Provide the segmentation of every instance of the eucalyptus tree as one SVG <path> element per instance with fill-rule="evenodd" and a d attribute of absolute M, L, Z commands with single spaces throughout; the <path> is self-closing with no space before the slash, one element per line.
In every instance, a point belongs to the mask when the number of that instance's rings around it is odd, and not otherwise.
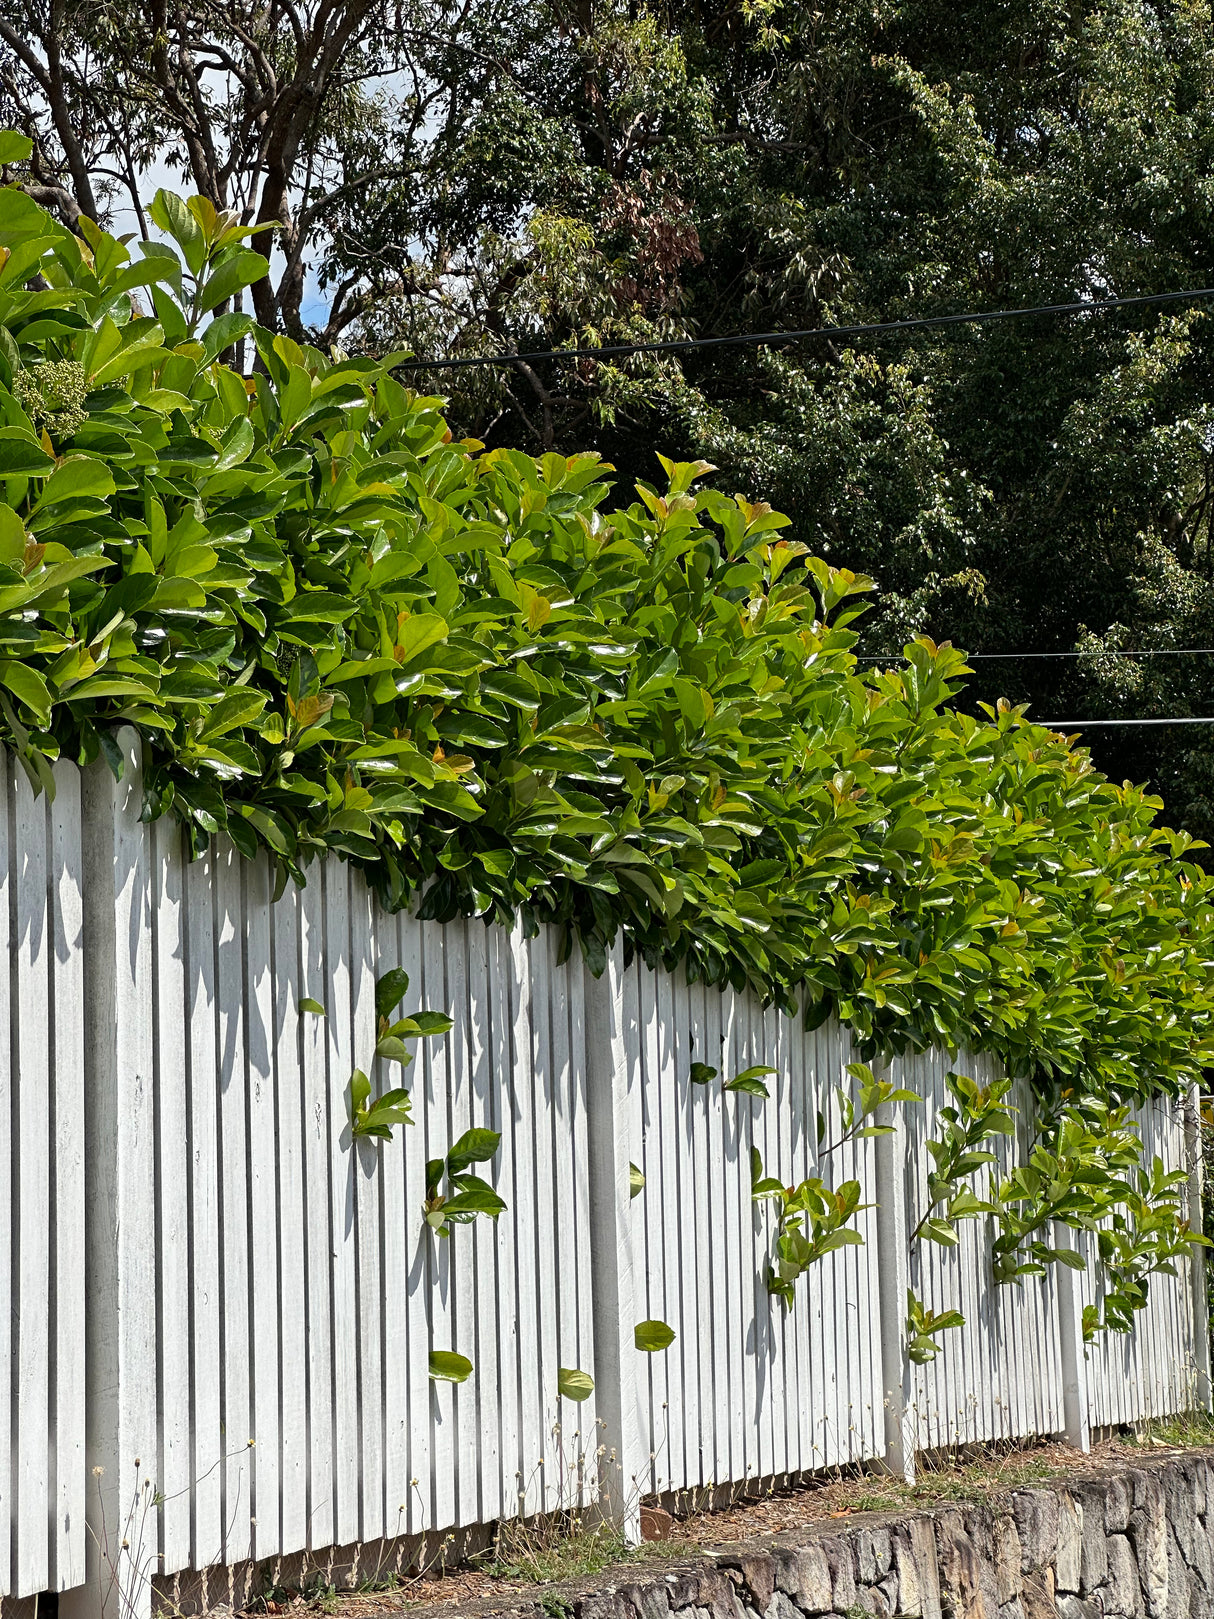
<path fill-rule="evenodd" d="M 410 143 L 448 87 L 423 80 L 417 56 L 432 31 L 458 34 L 473 1 L 456 6 L 419 0 L 156 0 L 137 8 L 107 0 L 11 0 L 0 15 L 0 78 L 6 119 L 34 139 L 32 158 L 7 173 L 66 222 L 103 221 L 117 204 L 132 210 L 142 236 L 148 233 L 146 206 L 159 167 L 245 225 L 257 225 L 251 244 L 275 260 L 249 294 L 259 323 L 301 337 L 308 260 L 352 190 L 381 183 L 400 171 Z"/>

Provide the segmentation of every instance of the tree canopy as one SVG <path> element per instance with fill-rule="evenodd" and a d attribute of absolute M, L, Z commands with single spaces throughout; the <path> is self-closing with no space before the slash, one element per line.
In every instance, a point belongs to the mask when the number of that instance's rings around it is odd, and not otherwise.
<path fill-rule="evenodd" d="M 1212 282 L 1213 27 L 1208 9 L 1185 0 L 1015 0 L 995 8 L 930 0 L 835 0 L 823 9 L 788 0 L 577 0 L 313 4 L 203 0 L 143 19 L 111 4 L 23 0 L 0 26 L 0 78 L 11 110 L 36 141 L 32 162 L 7 168 L 61 215 L 104 217 L 108 186 L 134 188 L 153 148 L 244 225 L 281 219 L 271 266 L 249 296 L 263 327 L 378 358 L 406 347 L 424 358 L 491 352 L 507 357 L 496 370 L 394 374 L 449 398 L 452 428 L 497 446 L 602 454 L 629 480 L 657 476 L 653 452 L 715 462 L 727 487 L 787 511 L 798 542 L 874 577 L 879 600 L 862 633 L 861 652 L 895 652 L 920 630 L 980 653 L 1082 652 L 1081 658 L 975 663 L 972 698 L 1028 700 L 1043 719 L 1214 714 L 1214 659 L 1111 655 L 1207 645 L 1212 629 L 1210 315 L 1200 307 L 1044 319 L 878 340 L 530 366 L 511 353 L 577 344 L 812 326 L 1200 287 Z M 1214 734 L 1200 727 L 1090 732 L 1097 757 L 1113 776 L 1150 777 L 1181 824 L 1214 834 Z M 305 285 L 314 283 L 327 312 L 305 321 Z"/>

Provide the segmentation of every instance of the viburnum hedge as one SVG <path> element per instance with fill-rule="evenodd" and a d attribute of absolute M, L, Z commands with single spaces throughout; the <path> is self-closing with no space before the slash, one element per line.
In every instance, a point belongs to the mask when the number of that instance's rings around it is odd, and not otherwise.
<path fill-rule="evenodd" d="M 197 846 L 222 830 L 249 856 L 264 844 L 287 882 L 328 849 L 360 862 L 389 905 L 420 900 L 429 917 L 468 913 L 565 921 L 596 969 L 617 931 L 647 958 L 716 982 L 744 983 L 818 1021 L 834 1007 L 873 1050 L 962 1043 L 989 1048 L 1048 1088 L 1072 1077 L 1116 1094 L 1179 1089 L 1210 1060 L 1214 921 L 1209 880 L 1187 859 L 1188 837 L 1154 827 L 1156 799 L 1102 779 L 1083 752 L 1009 709 L 979 721 L 948 708 L 966 668 L 959 651 L 918 641 L 898 669 L 858 668 L 849 627 L 868 583 L 781 540 L 781 515 L 695 483 L 712 468 L 664 463 L 665 482 L 611 506 L 609 468 L 591 456 L 540 458 L 450 440 L 437 399 L 416 396 L 393 379 L 393 363 L 322 355 L 222 310 L 265 264 L 206 202 L 159 195 L 153 213 L 169 244 L 124 245 L 83 220 L 78 240 L 15 188 L 0 194 L 0 716 L 5 740 L 39 782 L 56 756 L 117 759 L 114 728 L 135 725 L 146 746 L 147 816 L 178 814 Z M 254 375 L 226 362 L 240 343 Z"/>

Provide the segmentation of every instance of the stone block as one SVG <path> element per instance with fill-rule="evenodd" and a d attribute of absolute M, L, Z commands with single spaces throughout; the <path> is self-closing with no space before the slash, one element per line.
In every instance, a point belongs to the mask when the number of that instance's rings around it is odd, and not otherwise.
<path fill-rule="evenodd" d="M 800 1612 L 784 1592 L 777 1590 L 774 1594 L 766 1610 L 765 1619 L 801 1619 Z"/>
<path fill-rule="evenodd" d="M 1057 1549 L 1054 1561 L 1055 1584 L 1057 1592 L 1077 1594 L 1081 1590 L 1082 1576 L 1083 1529 L 1084 1517 L 1082 1503 L 1064 1490 L 1057 1493 L 1058 1507 L 1058 1524 Z"/>
<path fill-rule="evenodd" d="M 857 1601 L 857 1591 L 853 1550 L 850 1541 L 840 1538 L 832 1538 L 821 1543 L 826 1555 L 832 1579 L 833 1609 L 845 1614 L 855 1606 Z"/>
<path fill-rule="evenodd" d="M 886 1595 L 879 1586 L 860 1586 L 858 1590 L 857 1606 L 873 1616 L 873 1619 L 892 1619 L 891 1610 Z"/>
<path fill-rule="evenodd" d="M 857 1578 L 861 1585 L 874 1585 L 880 1582 L 890 1570 L 892 1562 L 891 1533 L 885 1528 L 862 1528 L 855 1537 Z"/>
<path fill-rule="evenodd" d="M 906 1527 L 916 1579 L 918 1583 L 922 1619 L 942 1619 L 942 1611 L 934 1526 L 930 1518 L 920 1516 L 910 1520 Z"/>
<path fill-rule="evenodd" d="M 732 1548 L 717 1554 L 715 1561 L 718 1568 L 724 1572 L 735 1570 L 742 1576 L 743 1594 L 760 1613 L 765 1613 L 771 1603 L 775 1590 L 775 1559 L 769 1553 L 738 1548 Z M 675 1609 L 675 1601 L 671 1597 L 671 1608 Z"/>
<path fill-rule="evenodd" d="M 1091 1485 L 1083 1488 L 1079 1495 L 1082 1512 L 1081 1579 L 1080 1590 L 1085 1595 L 1101 1587 L 1105 1582 L 1107 1570 L 1106 1537 L 1104 1491 L 1099 1485 Z"/>
<path fill-rule="evenodd" d="M 907 1619 L 920 1619 L 924 1612 L 923 1581 L 920 1576 L 915 1546 L 911 1538 L 910 1525 L 903 1525 L 894 1530 L 891 1536 L 893 1563 L 892 1576 L 896 1582 L 895 1612 Z"/>
<path fill-rule="evenodd" d="M 1140 1469 L 1133 1477 L 1135 1504 L 1130 1517 L 1128 1535 L 1135 1552 L 1146 1615 L 1151 1619 L 1165 1619 L 1168 1597 L 1166 1498 L 1157 1476 Z"/>
<path fill-rule="evenodd" d="M 1191 1554 L 1188 1560 L 1196 1585 L 1200 1591 L 1214 1596 L 1214 1537 L 1209 1526 L 1209 1520 L 1195 1517 Z"/>
<path fill-rule="evenodd" d="M 988 1613 L 982 1599 L 983 1569 L 960 1512 L 950 1510 L 940 1514 L 936 1521 L 936 1547 L 942 1605 L 955 1614 L 969 1616 L 977 1606 L 983 1609 L 984 1619 L 994 1619 L 994 1606 Z"/>
<path fill-rule="evenodd" d="M 1128 1526 L 1133 1503 L 1133 1491 L 1131 1483 L 1124 1477 L 1113 1475 L 1107 1481 L 1104 1492 L 1105 1531 L 1107 1535 L 1124 1534 Z"/>
<path fill-rule="evenodd" d="M 1055 1601 L 1052 1577 L 1047 1577 L 1045 1573 L 1035 1572 L 1024 1577 L 1020 1599 L 1026 1619 L 1058 1619 L 1058 1612 Z"/>
<path fill-rule="evenodd" d="M 1166 1539 L 1167 1579 L 1167 1592 L 1165 1608 L 1165 1619 L 1189 1619 L 1190 1605 L 1190 1575 L 1176 1536 L 1169 1523 Z"/>
<path fill-rule="evenodd" d="M 824 1614 L 831 1610 L 833 1602 L 833 1584 L 826 1554 L 821 1545 L 811 1545 L 804 1548 L 779 1549 L 775 1554 L 775 1589 L 787 1595 L 803 1614 Z"/>
<path fill-rule="evenodd" d="M 1059 1499 L 1056 1491 L 1044 1489 L 1027 1489 L 1013 1493 L 1012 1510 L 1021 1544 L 1022 1573 L 1037 1572 L 1053 1564 L 1057 1552 L 1059 1511 Z"/>
<path fill-rule="evenodd" d="M 1106 1581 L 1103 1606 L 1106 1614 L 1118 1616 L 1118 1619 L 1141 1619 L 1143 1609 L 1142 1596 L 1137 1563 L 1130 1541 L 1121 1533 L 1106 1537 Z"/>
<path fill-rule="evenodd" d="M 992 1527 L 992 1557 L 997 1600 L 1001 1608 L 1019 1597 L 1022 1581 L 1022 1548 L 1015 1520 L 1011 1515 L 998 1518 Z"/>
<path fill-rule="evenodd" d="M 899 1614 L 899 1580 L 895 1569 L 891 1567 L 890 1571 L 875 1589 L 882 1594 L 891 1614 Z"/>
<path fill-rule="evenodd" d="M 1186 1563 L 1191 1563 L 1193 1559 L 1194 1535 L 1198 1528 L 1193 1476 L 1182 1466 L 1174 1463 L 1164 1469 L 1161 1476 L 1168 1521 Z"/>
<path fill-rule="evenodd" d="M 1056 1600 L 1057 1612 L 1060 1619 L 1102 1619 L 1102 1611 L 1098 1603 L 1069 1593 L 1060 1593 Z"/>
<path fill-rule="evenodd" d="M 621 1588 L 620 1594 L 631 1607 L 638 1619 L 669 1619 L 670 1609 L 665 1584 L 651 1581 L 641 1582 Z"/>

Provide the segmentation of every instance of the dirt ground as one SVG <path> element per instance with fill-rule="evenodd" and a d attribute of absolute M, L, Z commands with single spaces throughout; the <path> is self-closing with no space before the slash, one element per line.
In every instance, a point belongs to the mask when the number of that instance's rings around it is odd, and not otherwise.
<path fill-rule="evenodd" d="M 596 1572 L 618 1561 L 632 1563 L 677 1557 L 830 1518 L 843 1520 L 855 1514 L 984 1497 L 1041 1479 L 1127 1463 L 1137 1453 L 1157 1456 L 1212 1436 L 1186 1436 L 1123 1435 L 1101 1440 L 1088 1456 L 1055 1441 L 986 1448 L 974 1454 L 921 1461 L 915 1485 L 861 1471 L 817 1477 L 740 1498 L 715 1510 L 686 1510 L 676 1501 L 673 1513 L 646 1511 L 646 1532 L 657 1536 L 632 1551 L 585 1528 L 559 1534 L 547 1525 L 506 1527 L 497 1546 L 469 1564 L 446 1566 L 441 1547 L 430 1566 L 411 1576 L 369 1580 L 356 1590 L 322 1588 L 299 1594 L 278 1593 L 252 1611 L 285 1614 L 306 1610 L 362 1619 L 423 1607 L 457 1612 L 465 1604 L 514 1600 L 536 1591 L 538 1583 Z"/>

